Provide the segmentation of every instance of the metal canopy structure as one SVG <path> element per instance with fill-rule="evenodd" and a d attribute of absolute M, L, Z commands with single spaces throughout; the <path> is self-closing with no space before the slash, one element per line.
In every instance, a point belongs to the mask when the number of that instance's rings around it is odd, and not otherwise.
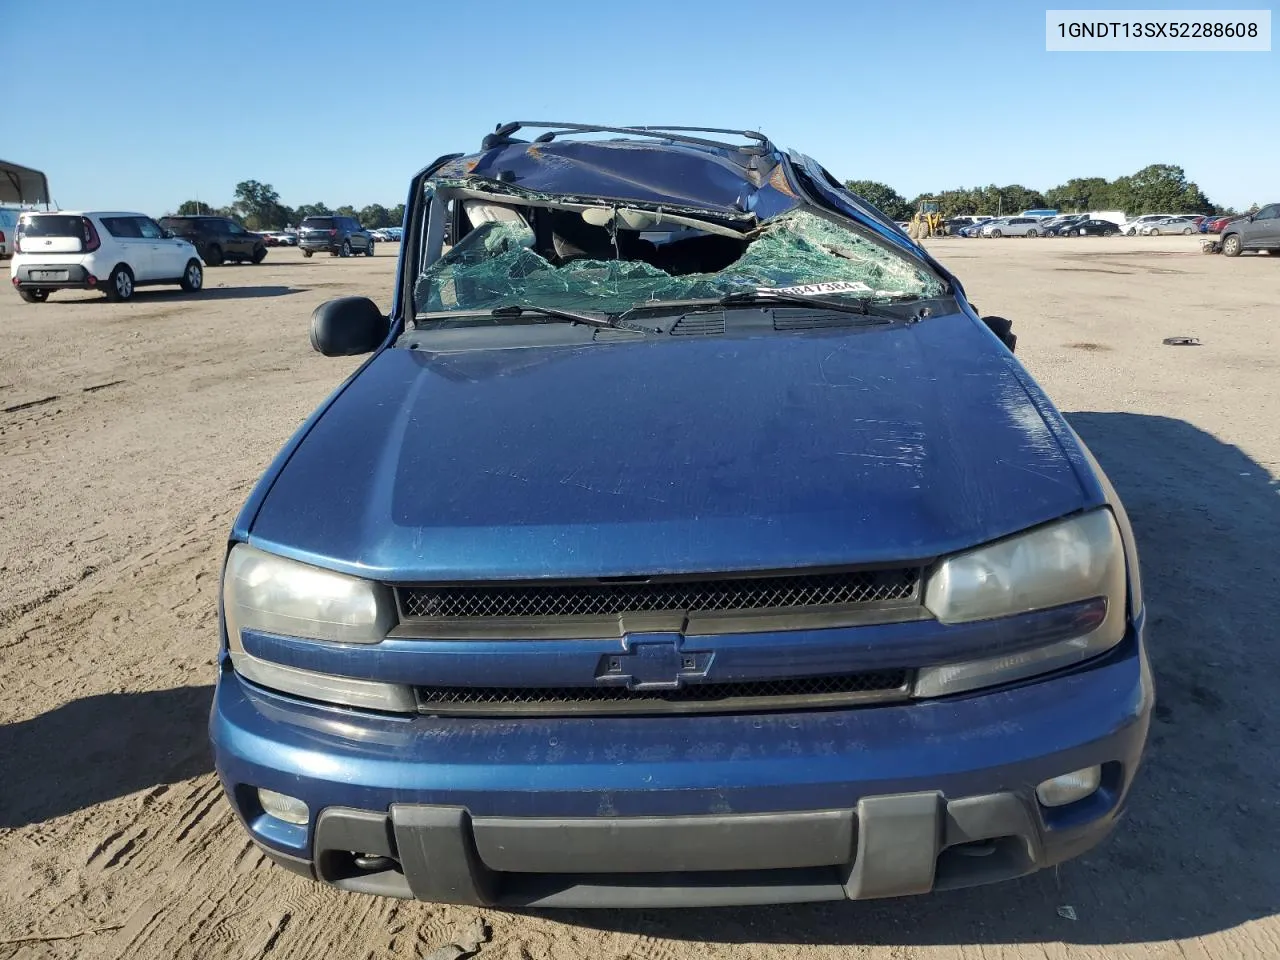
<path fill-rule="evenodd" d="M 0 203 L 50 206 L 51 202 L 47 178 L 43 172 L 26 167 L 0 160 Z"/>

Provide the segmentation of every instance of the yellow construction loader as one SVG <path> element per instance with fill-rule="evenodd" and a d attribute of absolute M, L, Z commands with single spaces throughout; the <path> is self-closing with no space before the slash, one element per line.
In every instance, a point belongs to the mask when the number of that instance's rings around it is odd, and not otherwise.
<path fill-rule="evenodd" d="M 939 200 L 931 199 L 920 200 L 919 207 L 909 224 L 909 236 L 914 239 L 925 239 L 930 237 L 942 235 L 944 230 Z"/>

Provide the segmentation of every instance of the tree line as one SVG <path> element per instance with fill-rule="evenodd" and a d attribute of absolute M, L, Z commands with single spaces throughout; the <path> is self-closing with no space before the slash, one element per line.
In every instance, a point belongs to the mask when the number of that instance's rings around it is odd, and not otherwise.
<path fill-rule="evenodd" d="M 176 215 L 212 215 L 229 217 L 251 230 L 280 230 L 290 226 L 295 227 L 306 217 L 335 215 L 352 217 L 360 222 L 363 227 L 370 229 L 401 225 L 404 217 L 404 203 L 389 208 L 379 204 L 370 204 L 358 210 L 349 204 L 332 208 L 323 203 L 313 203 L 290 207 L 281 203 L 279 195 L 272 186 L 252 179 L 236 184 L 233 203 L 223 207 L 215 207 L 202 201 L 188 200 L 179 205 Z"/>
<path fill-rule="evenodd" d="M 910 219 L 922 200 L 938 200 L 943 217 L 967 215 L 1008 216 L 1026 209 L 1051 208 L 1070 213 L 1117 209 L 1133 216 L 1149 213 L 1184 213 L 1229 215 L 1237 211 L 1212 203 L 1195 182 L 1187 180 L 1183 167 L 1154 163 L 1131 175 L 1111 180 L 1100 177 L 1075 178 L 1043 192 L 1018 185 L 959 188 L 923 194 L 909 201 L 887 184 L 866 180 L 849 180 L 845 186 L 874 205 L 896 222 Z"/>

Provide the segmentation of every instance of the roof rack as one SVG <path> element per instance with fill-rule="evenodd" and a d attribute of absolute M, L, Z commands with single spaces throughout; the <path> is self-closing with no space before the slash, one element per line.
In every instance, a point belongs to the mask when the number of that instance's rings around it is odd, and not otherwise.
<path fill-rule="evenodd" d="M 752 154 L 772 153 L 775 148 L 766 136 L 756 131 L 706 127 L 646 125 L 642 126 L 611 126 L 539 121 L 513 121 L 497 125 L 493 133 L 484 138 L 482 150 L 517 142 L 511 138 L 514 133 L 527 127 L 547 130 L 532 141 L 536 143 L 547 143 L 562 135 L 574 133 L 617 133 L 661 139 Z M 730 134 L 755 142 L 751 144 L 738 144 L 687 135 L 690 133 Z"/>

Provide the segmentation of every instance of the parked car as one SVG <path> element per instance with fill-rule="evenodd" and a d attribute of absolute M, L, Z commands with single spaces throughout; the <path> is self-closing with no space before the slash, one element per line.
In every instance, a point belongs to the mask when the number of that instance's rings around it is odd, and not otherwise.
<path fill-rule="evenodd" d="M 1232 221 L 1223 228 L 1221 240 L 1222 252 L 1227 256 L 1236 256 L 1245 251 L 1266 251 L 1273 253 L 1280 251 L 1280 203 L 1273 203 L 1259 209 L 1256 213 L 1247 215 Z"/>
<path fill-rule="evenodd" d="M 174 215 L 164 217 L 159 221 L 162 227 L 194 244 L 204 262 L 210 266 L 219 266 L 226 262 L 249 262 L 259 264 L 267 257 L 267 244 L 262 235 L 249 231 L 230 217 L 194 215 L 190 216 Z"/>
<path fill-rule="evenodd" d="M 1088 851 L 1118 822 L 1144 747 L 1153 702 L 1136 547 L 1122 504 L 1081 440 L 1015 357 L 1010 321 L 976 314 L 957 279 L 921 245 L 856 200 L 818 163 L 755 134 L 557 124 L 541 136 L 500 125 L 471 157 L 452 153 L 414 176 L 392 314 L 362 296 L 332 300 L 312 314 L 311 345 L 323 355 L 368 357 L 273 460 L 229 532 L 218 611 L 221 643 L 210 729 L 218 778 L 249 835 L 266 855 L 296 873 L 353 891 L 485 905 L 657 907 L 897 896 L 1013 878 Z M 456 245 L 446 252 L 437 226 L 448 202 L 455 203 Z M 716 430 L 689 430 L 691 410 Z"/>
<path fill-rule="evenodd" d="M 17 224 L 20 214 L 19 210 L 0 207 L 0 259 L 7 259 L 13 255 Z"/>
<path fill-rule="evenodd" d="M 970 225 L 961 228 L 958 232 L 959 236 L 967 238 L 979 237 L 984 226 L 997 223 L 996 218 L 985 217 Z"/>
<path fill-rule="evenodd" d="M 266 231 L 261 233 L 265 243 L 269 247 L 274 246 L 278 247 L 283 246 L 296 246 L 296 235 L 283 231 Z"/>
<path fill-rule="evenodd" d="M 299 246 L 305 257 L 310 257 L 316 252 L 327 252 L 334 256 L 348 257 L 355 254 L 374 255 L 376 241 L 371 233 L 363 229 L 354 218 L 338 215 L 328 216 L 306 217 L 299 227 Z"/>
<path fill-rule="evenodd" d="M 1206 219 L 1200 226 L 1200 232 L 1216 234 L 1221 232 L 1226 225 L 1236 219 L 1236 216 L 1220 216 Z"/>
<path fill-rule="evenodd" d="M 1064 231 L 1059 235 L 1095 236 L 1110 237 L 1120 234 L 1120 226 L 1110 221 L 1098 219 L 1086 219 L 1071 226 L 1068 231 Z"/>
<path fill-rule="evenodd" d="M 1149 214 L 1139 216 L 1131 220 L 1126 221 L 1121 227 L 1125 236 L 1135 236 L 1139 235 L 1144 227 L 1160 220 L 1167 219 L 1173 215 L 1165 214 Z"/>
<path fill-rule="evenodd" d="M 1141 235 L 1153 236 L 1181 234 L 1186 235 L 1195 234 L 1197 226 L 1191 217 L 1178 216 L 1180 217 L 1170 217 L 1152 222 L 1143 226 L 1140 231 Z"/>
<path fill-rule="evenodd" d="M 1042 224 L 1043 236 L 1064 236 L 1069 234 L 1073 226 L 1088 219 L 1088 214 L 1074 214 L 1070 215 L 1063 215 L 1049 219 Z"/>
<path fill-rule="evenodd" d="M 982 227 L 982 236 L 995 238 L 1008 237 L 1038 237 L 1042 231 L 1041 221 L 1034 217 L 1012 217 L 999 222 L 989 222 Z"/>
<path fill-rule="evenodd" d="M 42 303 L 56 290 L 101 290 L 110 300 L 123 301 L 131 299 L 139 285 L 174 284 L 189 292 L 198 292 L 203 286 L 203 268 L 196 247 L 187 240 L 175 236 L 144 214 L 121 212 L 61 211 L 57 212 L 24 212 L 18 222 L 16 250 L 10 265 L 11 281 L 24 301 Z"/>

